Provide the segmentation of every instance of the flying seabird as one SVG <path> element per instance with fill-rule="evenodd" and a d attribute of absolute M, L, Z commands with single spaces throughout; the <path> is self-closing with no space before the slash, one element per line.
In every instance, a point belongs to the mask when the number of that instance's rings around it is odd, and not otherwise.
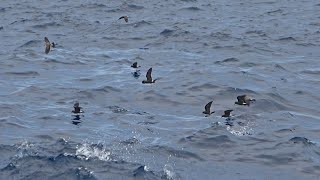
<path fill-rule="evenodd" d="M 138 62 L 134 62 L 131 66 L 133 68 L 137 68 L 142 66 L 138 66 L 137 63 Z"/>
<path fill-rule="evenodd" d="M 216 111 L 211 112 L 210 109 L 213 101 L 211 101 L 205 105 L 205 111 L 203 111 L 203 114 L 207 114 L 207 116 L 208 116 L 215 112 Z"/>
<path fill-rule="evenodd" d="M 79 106 L 79 102 L 76 102 L 74 105 L 74 110 L 71 112 L 76 113 L 83 113 L 83 111 L 81 109 L 83 108 Z"/>
<path fill-rule="evenodd" d="M 224 115 L 221 116 L 223 117 L 230 117 L 231 116 L 231 112 L 234 110 L 226 110 L 224 111 Z"/>
<path fill-rule="evenodd" d="M 151 67 L 147 72 L 146 75 L 147 80 L 143 80 L 142 82 L 143 84 L 148 83 L 155 83 L 155 82 L 157 79 L 152 80 L 152 75 L 151 77 L 152 69 Z"/>
<path fill-rule="evenodd" d="M 251 101 L 255 101 L 255 99 L 253 99 L 246 95 L 240 95 L 242 96 L 237 96 L 237 100 L 239 101 L 235 102 L 235 104 L 242 105 L 248 105 L 249 106 Z"/>
<path fill-rule="evenodd" d="M 121 20 L 119 19 L 124 19 L 127 24 L 128 22 L 128 16 L 122 16 L 118 19 Z"/>
<path fill-rule="evenodd" d="M 55 48 L 55 44 L 56 45 L 53 41 L 51 44 L 47 37 L 44 38 L 45 42 L 45 47 L 46 45 L 45 49 L 45 53 L 48 54 L 50 51 L 51 47 L 54 48 Z"/>

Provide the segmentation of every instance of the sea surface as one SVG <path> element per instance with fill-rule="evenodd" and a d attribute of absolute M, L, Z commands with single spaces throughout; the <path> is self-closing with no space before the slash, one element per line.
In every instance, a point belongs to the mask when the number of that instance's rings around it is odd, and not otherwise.
<path fill-rule="evenodd" d="M 270 179 L 320 179 L 320 0 L 182 0 L 125 0 L 80 0 L 76 1 L 60 0 L 0 0 L 0 180 L 87 179 L 170 179 L 174 180 L 225 179 L 261 180 Z M 234 105 L 237 96 L 247 94 L 257 100 L 249 106 Z M 160 78 L 153 84 L 142 84 L 147 70 L 153 67 L 152 78 Z M 44 37 L 57 44 L 49 54 L 45 54 Z M 78 115 L 72 114 L 73 105 L 78 100 L 84 113 Z M 214 113 L 207 117 L 202 112 L 209 101 L 213 101 L 211 109 Z M 220 117 L 226 109 L 234 109 L 232 118 Z M 129 66 L 136 61 L 141 67 L 137 71 Z M 117 19 L 124 15 L 129 16 L 129 23 Z"/>

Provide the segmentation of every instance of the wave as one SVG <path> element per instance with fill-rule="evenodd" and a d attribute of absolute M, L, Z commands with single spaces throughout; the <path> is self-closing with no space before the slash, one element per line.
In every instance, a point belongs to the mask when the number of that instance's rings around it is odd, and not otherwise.
<path fill-rule="evenodd" d="M 136 28 L 144 26 L 148 26 L 152 25 L 152 23 L 144 20 L 140 21 L 139 21 L 134 24 L 135 29 Z"/>
<path fill-rule="evenodd" d="M 31 40 L 27 42 L 20 46 L 18 47 L 28 47 L 39 46 L 39 44 L 43 41 L 37 40 Z M 43 47 L 44 49 L 44 44 Z"/>
<path fill-rule="evenodd" d="M 2 13 L 6 11 L 6 8 L 2 8 L 1 6 L 0 11 L 0 13 Z"/>
<path fill-rule="evenodd" d="M 261 30 L 251 30 L 244 33 L 249 34 L 254 34 L 258 35 L 262 37 L 266 37 L 267 36 L 265 32 Z"/>
<path fill-rule="evenodd" d="M 197 2 L 197 0 L 181 0 L 179 1 L 186 2 Z"/>
<path fill-rule="evenodd" d="M 215 128 L 209 128 L 207 129 L 201 130 L 195 133 L 194 134 L 181 139 L 180 140 L 181 143 L 185 143 L 189 144 L 202 148 L 229 148 L 235 145 L 235 142 L 230 139 L 229 136 L 225 135 L 217 135 L 215 134 L 217 133 L 213 132 Z"/>
<path fill-rule="evenodd" d="M 54 22 L 48 22 L 50 23 L 39 24 L 32 26 L 33 28 L 38 29 L 45 29 L 51 27 L 49 28 L 55 27 L 59 27 L 64 26 L 62 24 Z"/>
<path fill-rule="evenodd" d="M 108 108 L 114 113 L 124 113 L 128 112 L 128 110 L 124 108 L 122 108 L 118 106 L 109 106 Z"/>
<path fill-rule="evenodd" d="M 102 87 L 101 87 L 93 89 L 94 91 L 107 93 L 112 92 L 120 92 L 123 90 L 110 86 L 104 86 Z"/>
<path fill-rule="evenodd" d="M 279 41 L 286 41 L 284 42 L 292 41 L 296 41 L 296 39 L 292 37 L 283 37 L 276 40 Z"/>
<path fill-rule="evenodd" d="M 187 159 L 191 159 L 200 161 L 204 161 L 205 160 L 198 155 L 194 153 L 188 151 L 182 150 L 177 150 L 173 148 L 164 146 L 157 145 L 155 146 L 151 146 L 145 149 L 146 152 L 149 152 L 153 154 L 158 154 L 165 153 L 165 154 L 179 158 Z"/>
<path fill-rule="evenodd" d="M 176 30 L 166 29 L 164 30 L 160 33 L 160 35 L 167 36 L 171 36 L 175 31 Z"/>
<path fill-rule="evenodd" d="M 39 76 L 40 74 L 38 72 L 34 71 L 26 71 L 24 72 L 6 72 L 5 74 L 9 75 L 20 76 Z"/>
<path fill-rule="evenodd" d="M 278 13 L 282 14 L 283 12 L 283 10 L 281 9 L 276 9 L 276 10 L 265 12 L 270 15 L 274 15 Z"/>
<path fill-rule="evenodd" d="M 133 4 L 129 4 L 127 5 L 129 9 L 135 10 L 139 10 L 144 9 L 144 6 L 137 5 Z"/>
<path fill-rule="evenodd" d="M 148 180 L 157 179 L 159 178 L 155 173 L 147 168 L 147 166 L 143 165 L 140 166 L 133 171 L 133 177 L 136 178 Z"/>
<path fill-rule="evenodd" d="M 309 145 L 313 144 L 310 140 L 304 137 L 294 137 L 289 140 L 289 142 L 291 142 L 295 144 L 300 144 Z"/>
<path fill-rule="evenodd" d="M 190 91 L 197 92 L 201 91 L 205 89 L 218 89 L 219 87 L 219 86 L 208 83 L 206 83 L 201 85 L 195 86 L 193 86 L 187 89 Z"/>
<path fill-rule="evenodd" d="M 183 11 L 185 10 L 188 11 L 201 11 L 202 9 L 198 7 L 188 7 L 184 8 L 178 9 Z"/>
<path fill-rule="evenodd" d="M 48 59 L 44 61 L 49 64 L 51 63 L 54 64 L 59 64 L 72 65 L 76 65 L 74 64 L 80 65 L 78 64 L 82 65 L 86 65 L 87 64 L 80 61 L 71 61 L 73 62 L 69 61 L 71 62 L 57 60 L 55 59 Z"/>
<path fill-rule="evenodd" d="M 131 178 L 156 179 L 170 175 L 175 175 L 173 168 L 164 166 L 164 170 L 153 171 L 147 166 L 142 164 L 127 162 L 112 155 L 111 150 L 107 149 L 105 145 L 88 143 L 78 144 L 61 139 L 58 140 L 47 143 L 31 143 L 26 141 L 15 145 L 0 145 L 0 152 L 6 156 L 1 158 L 2 166 L 4 162 L 6 165 L 0 167 L 0 179 L 6 179 L 10 178 L 15 179 L 67 179 L 99 179 L 98 177 L 102 174 L 109 177 L 129 179 Z"/>
<path fill-rule="evenodd" d="M 108 5 L 97 3 L 91 3 L 87 4 L 82 4 L 76 8 L 90 8 L 94 9 L 99 8 L 106 8 L 107 6 Z"/>
<path fill-rule="evenodd" d="M 238 59 L 233 57 L 232 58 L 228 58 L 220 61 L 216 61 L 215 64 L 223 65 L 237 63 L 241 60 Z"/>
<path fill-rule="evenodd" d="M 320 70 L 303 70 L 301 73 L 313 75 L 320 75 Z"/>

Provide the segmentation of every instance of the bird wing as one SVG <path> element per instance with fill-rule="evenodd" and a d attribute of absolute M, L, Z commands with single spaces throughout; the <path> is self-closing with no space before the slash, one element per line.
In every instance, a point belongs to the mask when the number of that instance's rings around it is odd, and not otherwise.
<path fill-rule="evenodd" d="M 151 77 L 152 69 L 151 67 L 147 72 L 146 75 L 147 81 L 152 81 L 152 75 Z"/>
<path fill-rule="evenodd" d="M 50 50 L 50 45 L 51 47 L 50 42 L 47 37 L 44 38 L 46 48 L 45 46 L 45 53 L 48 54 Z"/>
<path fill-rule="evenodd" d="M 136 68 L 137 66 L 137 62 L 134 62 L 132 65 L 132 67 Z"/>
<path fill-rule="evenodd" d="M 241 104 L 245 103 L 244 99 L 245 95 L 240 95 L 242 96 L 238 96 L 237 99 L 239 104 Z"/>
<path fill-rule="evenodd" d="M 47 44 L 46 44 L 45 53 L 48 54 L 50 50 L 50 43 L 49 45 Z"/>
<path fill-rule="evenodd" d="M 50 44 L 50 42 L 46 36 L 44 39 L 46 44 Z"/>
<path fill-rule="evenodd" d="M 224 111 L 225 115 L 230 115 L 230 113 L 234 110 L 226 110 Z"/>
<path fill-rule="evenodd" d="M 210 112 L 210 109 L 213 101 L 211 101 L 205 105 L 205 110 L 206 112 Z"/>
<path fill-rule="evenodd" d="M 248 106 L 250 104 L 251 98 L 249 96 L 245 95 L 243 99 L 243 100 Z"/>
<path fill-rule="evenodd" d="M 77 101 L 74 105 L 74 107 L 79 107 L 79 103 Z"/>
<path fill-rule="evenodd" d="M 124 19 L 126 23 L 127 21 L 128 23 L 128 16 L 122 16 L 118 19 L 121 20 L 119 19 Z"/>

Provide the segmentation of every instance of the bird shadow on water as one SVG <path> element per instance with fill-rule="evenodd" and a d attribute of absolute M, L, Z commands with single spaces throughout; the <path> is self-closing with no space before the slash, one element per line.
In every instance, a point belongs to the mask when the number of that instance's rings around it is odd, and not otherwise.
<path fill-rule="evenodd" d="M 141 75 L 140 70 L 136 70 L 135 72 L 132 72 L 132 76 L 136 79 L 138 79 L 140 76 Z"/>
<path fill-rule="evenodd" d="M 72 119 L 71 120 L 72 124 L 77 126 L 80 127 L 82 122 L 84 122 L 80 119 L 84 117 L 84 115 L 76 114 L 74 115 L 72 115 Z"/>
<path fill-rule="evenodd" d="M 225 124 L 225 125 L 230 126 L 232 126 L 230 127 L 234 126 L 234 121 L 235 119 L 228 117 L 227 119 L 226 117 Z"/>

